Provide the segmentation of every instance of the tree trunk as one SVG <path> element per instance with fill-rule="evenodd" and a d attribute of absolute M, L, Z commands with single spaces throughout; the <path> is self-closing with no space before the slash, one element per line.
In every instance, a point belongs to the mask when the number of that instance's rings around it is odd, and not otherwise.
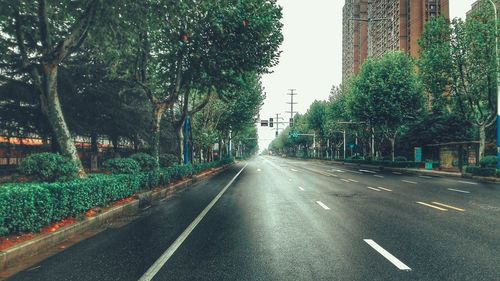
<path fill-rule="evenodd" d="M 395 136 L 394 138 L 390 138 L 391 146 L 391 156 L 393 163 L 395 160 Z"/>
<path fill-rule="evenodd" d="M 480 141 L 479 148 L 479 160 L 483 159 L 485 153 L 486 135 L 486 127 L 483 123 L 482 125 L 479 125 L 479 143 Z"/>
<path fill-rule="evenodd" d="M 42 110 L 48 120 L 62 154 L 70 158 L 78 167 L 78 176 L 82 178 L 86 176 L 73 139 L 69 130 L 63 114 L 57 88 L 57 65 L 53 65 L 43 64 L 43 87 L 41 93 L 41 98 Z"/>
<path fill-rule="evenodd" d="M 98 171 L 98 152 L 99 154 L 98 148 L 98 144 L 97 135 L 94 131 L 91 135 L 91 156 L 90 163 L 91 171 Z"/>
<path fill-rule="evenodd" d="M 181 164 L 181 166 L 184 162 L 184 140 L 183 123 L 176 128 L 176 134 L 178 141 L 178 154 L 179 164 Z"/>
<path fill-rule="evenodd" d="M 166 106 L 163 104 L 156 104 L 154 105 L 153 114 L 153 128 L 152 145 L 151 143 L 152 148 L 151 151 L 152 155 L 159 164 L 160 146 L 161 122 L 163 115 L 166 110 Z"/>

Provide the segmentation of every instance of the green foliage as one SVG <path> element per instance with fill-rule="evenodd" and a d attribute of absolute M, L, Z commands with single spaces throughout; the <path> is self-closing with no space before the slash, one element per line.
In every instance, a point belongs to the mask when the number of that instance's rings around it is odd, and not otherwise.
<path fill-rule="evenodd" d="M 24 159 L 19 167 L 19 171 L 26 176 L 32 177 L 37 180 L 47 182 L 62 181 L 71 179 L 75 177 L 78 171 L 78 167 L 69 159 L 58 154 L 50 153 L 41 153 L 39 154 L 33 154 Z"/>
<path fill-rule="evenodd" d="M 115 159 L 110 159 L 106 160 L 103 164 L 103 170 L 104 170 L 113 174 L 131 174 L 139 172 L 141 168 L 139 164 L 136 160 L 129 158 L 113 158 Z"/>
<path fill-rule="evenodd" d="M 177 166 L 145 172 L 137 172 L 133 174 L 101 175 L 91 175 L 87 178 L 63 182 L 45 183 L 11 184 L 3 185 L 0 189 L 0 235 L 5 235 L 11 233 L 34 232 L 38 231 L 44 226 L 56 221 L 69 217 L 75 217 L 92 208 L 105 206 L 113 202 L 130 196 L 142 190 L 149 190 L 155 187 L 165 185 L 173 181 L 188 177 L 205 170 L 232 163 L 233 159 L 229 158 L 221 161 L 193 165 Z M 136 170 L 138 171 L 138 163 Z"/>
<path fill-rule="evenodd" d="M 496 168 L 497 166 L 498 157 L 493 155 L 489 155 L 491 156 L 486 156 L 481 159 L 480 162 L 480 166 L 483 168 Z"/>
<path fill-rule="evenodd" d="M 145 172 L 147 171 L 151 171 L 159 168 L 158 162 L 151 155 L 144 153 L 135 153 L 137 154 L 133 154 L 130 158 L 134 160 L 139 164 L 141 171 Z"/>
<path fill-rule="evenodd" d="M 178 158 L 176 155 L 172 154 L 161 154 L 159 158 L 159 161 L 160 167 L 165 168 L 178 164 Z"/>
<path fill-rule="evenodd" d="M 498 173 L 496 168 L 487 168 L 479 166 L 468 166 L 465 168 L 465 172 L 468 173 L 472 174 L 474 176 L 489 177 L 493 177 L 497 176 Z"/>

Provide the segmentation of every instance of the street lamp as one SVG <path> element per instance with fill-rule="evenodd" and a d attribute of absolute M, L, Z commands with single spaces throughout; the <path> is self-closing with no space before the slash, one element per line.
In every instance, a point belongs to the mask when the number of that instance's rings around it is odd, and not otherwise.
<path fill-rule="evenodd" d="M 488 0 L 492 5 L 494 10 L 495 20 L 495 52 L 497 65 L 496 63 L 497 85 L 497 138 L 497 156 L 498 160 L 497 164 L 497 168 L 500 169 L 500 73 L 499 69 L 500 65 L 500 59 L 498 49 L 498 13 L 497 8 L 493 0 Z"/>

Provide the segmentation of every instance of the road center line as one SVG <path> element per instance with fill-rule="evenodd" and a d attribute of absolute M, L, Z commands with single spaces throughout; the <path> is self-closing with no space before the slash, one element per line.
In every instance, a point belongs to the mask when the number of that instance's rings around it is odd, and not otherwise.
<path fill-rule="evenodd" d="M 393 192 L 391 191 L 393 190 L 382 187 L 376 187 L 379 189 L 386 190 L 384 191 Z"/>
<path fill-rule="evenodd" d="M 352 182 L 358 183 L 359 181 L 352 179 L 347 179 Z"/>
<path fill-rule="evenodd" d="M 304 187 L 303 189 L 300 185 L 298 188 L 299 189 L 302 191 L 304 191 Z"/>
<path fill-rule="evenodd" d="M 345 182 L 350 183 L 350 181 L 345 179 L 340 179 Z"/>
<path fill-rule="evenodd" d="M 411 267 L 410 269 L 409 267 L 394 256 L 379 245 L 374 241 L 370 239 L 364 239 L 364 241 L 379 253 L 388 260 L 400 270 L 411 271 Z"/>
<path fill-rule="evenodd" d="M 437 202 L 430 202 L 433 204 L 441 206 L 447 208 L 452 209 L 458 211 L 464 212 L 466 210 L 464 209 L 452 206 Z"/>
<path fill-rule="evenodd" d="M 416 203 L 432 208 L 442 211 L 446 211 L 448 210 L 440 207 L 439 207 L 429 204 L 422 202 L 416 202 Z"/>
<path fill-rule="evenodd" d="M 358 174 L 362 174 L 362 172 L 350 170 L 346 170 L 346 171 Z"/>
<path fill-rule="evenodd" d="M 402 182 L 413 184 L 417 184 L 417 182 L 405 180 L 402 180 Z"/>
<path fill-rule="evenodd" d="M 464 181 L 459 180 L 458 182 L 466 184 L 474 185 L 478 185 L 477 184 L 476 182 L 472 182 Z"/>
<path fill-rule="evenodd" d="M 380 192 L 382 190 L 380 190 L 376 188 L 370 187 L 366 187 L 369 189 Z"/>
<path fill-rule="evenodd" d="M 217 195 L 209 204 L 193 221 L 173 243 L 155 262 L 141 277 L 138 281 L 151 281 L 154 277 L 165 264 L 182 244 L 185 240 L 201 221 L 222 196 L 225 192 L 232 184 L 243 171 L 247 167 L 248 162 L 231 180 Z"/>
<path fill-rule="evenodd" d="M 297 170 L 292 168 L 291 171 L 295 172 L 299 171 Z"/>
<path fill-rule="evenodd" d="M 447 189 L 451 191 L 463 193 L 469 194 L 472 192 L 461 190 L 450 188 Z"/>
<path fill-rule="evenodd" d="M 316 201 L 316 203 L 320 205 L 320 206 L 326 210 L 330 210 L 330 208 L 320 201 Z"/>
<path fill-rule="evenodd" d="M 373 175 L 374 177 L 383 178 L 385 177 L 381 175 Z"/>

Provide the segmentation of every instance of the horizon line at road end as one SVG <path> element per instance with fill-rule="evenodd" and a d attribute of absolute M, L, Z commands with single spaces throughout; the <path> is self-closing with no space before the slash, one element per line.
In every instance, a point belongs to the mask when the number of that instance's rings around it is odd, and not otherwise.
<path fill-rule="evenodd" d="M 247 162 L 243 167 L 231 180 L 217 195 L 193 221 L 171 245 L 141 277 L 138 281 L 151 281 L 154 277 L 171 257 L 175 252 L 182 244 L 201 221 L 227 190 L 248 165 Z"/>

